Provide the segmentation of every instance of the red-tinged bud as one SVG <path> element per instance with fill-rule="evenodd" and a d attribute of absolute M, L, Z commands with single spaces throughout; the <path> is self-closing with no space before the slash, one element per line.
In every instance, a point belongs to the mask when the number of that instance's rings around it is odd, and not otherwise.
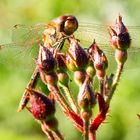
<path fill-rule="evenodd" d="M 129 36 L 128 30 L 122 21 L 122 18 L 119 14 L 117 21 L 116 19 L 116 23 L 114 27 L 112 28 L 111 26 L 109 31 L 110 37 L 110 39 L 111 43 L 115 49 L 126 50 L 130 47 L 131 41 L 130 34 Z"/>
<path fill-rule="evenodd" d="M 103 79 L 106 73 L 106 71 L 102 70 L 103 71 L 99 70 L 96 70 L 96 74 L 99 80 Z"/>
<path fill-rule="evenodd" d="M 40 48 L 38 57 L 37 64 L 39 68 L 40 72 L 49 73 L 53 71 L 54 71 L 56 64 L 55 60 L 51 51 L 47 48 L 41 45 L 40 44 Z"/>
<path fill-rule="evenodd" d="M 88 62 L 88 58 L 86 53 L 82 47 L 81 47 L 76 39 L 71 37 L 70 39 L 69 37 L 70 46 L 68 50 L 67 49 L 66 59 L 66 63 L 69 70 L 75 71 L 80 69 L 84 69 L 86 66 Z"/>
<path fill-rule="evenodd" d="M 80 89 L 79 93 L 78 94 L 78 104 L 81 109 L 81 114 L 83 119 L 84 118 L 85 120 L 90 118 L 92 114 L 92 110 L 91 112 L 93 105 L 95 105 L 96 101 L 93 90 L 92 90 L 90 85 L 88 81 L 88 78 L 86 78 L 85 82 L 83 84 Z"/>
<path fill-rule="evenodd" d="M 93 61 L 96 72 L 97 75 L 99 79 L 101 79 L 105 76 L 105 72 L 108 66 L 108 62 L 106 57 L 102 50 L 100 50 L 95 41 L 95 39 L 93 43 L 89 48 L 88 53 L 92 61 Z"/>
<path fill-rule="evenodd" d="M 117 64 L 124 64 L 126 62 L 127 58 L 127 51 L 125 50 L 117 50 L 119 49 L 115 50 L 115 57 Z"/>
<path fill-rule="evenodd" d="M 57 75 L 55 74 L 57 73 L 52 73 L 46 74 L 42 72 L 40 74 L 41 79 L 43 82 L 45 84 L 54 86 L 57 85 L 58 79 Z"/>
<path fill-rule="evenodd" d="M 35 119 L 40 120 L 45 120 L 53 116 L 55 112 L 55 107 L 53 103 L 48 97 L 37 91 L 33 90 L 27 89 L 29 93 L 30 97 L 30 99 L 31 107 L 28 107 L 28 110 L 31 112 Z"/>

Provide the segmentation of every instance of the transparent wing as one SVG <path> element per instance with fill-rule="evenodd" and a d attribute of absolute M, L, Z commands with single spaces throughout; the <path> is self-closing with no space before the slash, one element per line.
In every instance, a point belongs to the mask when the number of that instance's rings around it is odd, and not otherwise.
<path fill-rule="evenodd" d="M 31 46 L 33 47 L 27 47 L 29 48 L 25 47 L 17 46 L 17 44 L 11 43 L 9 44 L 7 44 L 1 45 L 0 56 L 0 66 L 6 65 L 19 68 L 19 67 L 23 67 L 24 65 L 24 69 L 27 70 L 32 69 L 35 65 L 36 62 L 35 61 L 37 57 L 38 51 L 38 46 L 36 45 Z"/>
<path fill-rule="evenodd" d="M 40 42 L 42 38 L 42 34 L 45 28 L 46 28 L 46 24 L 39 24 L 31 26 L 27 26 L 18 24 L 13 27 L 12 34 L 12 43 L 10 44 L 1 45 L 0 48 L 4 48 L 0 52 L 0 63 L 4 63 L 9 62 L 13 60 L 15 62 L 23 60 L 21 62 L 25 61 L 25 58 L 29 58 L 31 60 L 29 61 L 26 60 L 26 63 L 28 63 L 32 60 L 33 60 L 37 57 L 38 49 L 38 42 Z M 112 62 L 114 59 L 114 51 L 111 46 L 109 39 L 108 28 L 110 26 L 97 24 L 82 22 L 80 22 L 78 30 L 75 33 L 76 37 L 80 40 L 82 46 L 85 48 L 89 47 L 92 43 L 94 39 L 95 39 L 99 46 L 105 53 L 108 57 L 112 64 L 116 62 Z M 140 26 L 128 26 L 128 29 L 130 33 L 132 39 L 132 43 L 131 47 L 128 51 L 129 53 L 128 62 L 132 62 L 130 66 L 132 67 L 132 64 L 137 65 L 139 66 L 140 62 L 140 45 L 139 47 L 140 41 Z"/>
<path fill-rule="evenodd" d="M 31 67 L 35 62 L 36 57 L 37 59 L 38 47 L 38 42 L 41 42 L 42 40 L 42 34 L 46 26 L 46 24 L 38 24 L 31 26 L 27 26 L 19 24 L 18 24 L 14 26 L 12 30 L 12 42 L 8 44 L 4 44 L 0 45 L 0 63 L 1 65 L 6 64 L 11 64 L 14 66 L 19 64 L 23 64 L 26 66 Z"/>
<path fill-rule="evenodd" d="M 109 25 L 103 25 L 88 23 L 82 22 L 84 23 L 80 23 L 78 30 L 75 34 L 76 36 L 80 41 L 83 47 L 87 48 L 88 47 L 92 44 L 93 40 L 95 39 L 100 48 L 104 51 L 108 58 L 109 62 L 109 64 L 111 64 L 111 66 L 115 66 L 113 64 L 115 63 L 114 58 L 114 51 L 111 46 L 109 38 L 108 29 Z M 140 26 L 127 26 L 129 32 L 132 40 L 131 48 L 129 49 L 128 50 L 128 56 L 127 65 L 126 63 L 127 68 L 131 69 L 136 68 L 140 68 Z"/>
<path fill-rule="evenodd" d="M 18 24 L 13 27 L 12 34 L 12 42 L 15 44 L 19 44 L 20 46 L 29 47 L 36 43 L 39 43 L 37 42 L 41 41 L 43 32 L 45 30 L 46 26 L 46 24 L 45 24 L 41 23 L 43 24 L 38 24 L 31 26 L 27 26 L 19 24 Z"/>

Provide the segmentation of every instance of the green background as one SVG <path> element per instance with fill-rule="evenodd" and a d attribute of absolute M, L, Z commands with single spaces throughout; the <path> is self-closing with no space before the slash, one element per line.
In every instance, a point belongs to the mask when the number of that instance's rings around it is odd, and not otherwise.
<path fill-rule="evenodd" d="M 0 0 L 0 43 L 3 44 L 11 42 L 11 30 L 13 25 L 20 23 L 20 24 L 31 25 L 37 23 L 45 23 L 58 16 L 66 14 L 72 14 L 78 17 L 78 19 L 84 21 L 88 22 L 88 21 L 102 24 L 107 23 L 114 22 L 119 12 L 123 15 L 125 23 L 128 25 L 140 25 L 140 0 L 101 0 L 40 0 Z M 10 50 L 5 52 L 4 56 L 0 56 L 1 59 L 8 58 L 6 61 L 0 60 L 0 139 L 3 140 L 32 140 L 30 139 L 41 140 L 46 139 L 46 137 L 41 130 L 39 124 L 34 121 L 30 113 L 26 110 L 20 113 L 17 113 L 17 109 L 19 102 L 21 96 L 30 78 L 31 74 L 33 70 L 32 66 L 33 64 L 28 64 L 32 59 L 28 54 L 23 56 L 22 55 L 14 56 Z M 107 119 L 100 127 L 97 132 L 97 140 L 140 140 L 140 121 L 136 114 L 140 112 L 140 70 L 138 64 L 135 68 L 135 60 L 130 66 L 130 70 L 124 70 L 121 80 L 111 103 L 111 105 Z M 57 111 L 56 115 L 59 120 L 60 124 L 60 128 L 64 136 L 68 140 L 75 140 L 82 139 L 81 134 L 77 132 L 69 120 L 64 115 L 57 106 Z M 140 40 L 140 35 L 137 35 L 135 39 Z M 140 30 L 138 27 L 136 33 Z"/>

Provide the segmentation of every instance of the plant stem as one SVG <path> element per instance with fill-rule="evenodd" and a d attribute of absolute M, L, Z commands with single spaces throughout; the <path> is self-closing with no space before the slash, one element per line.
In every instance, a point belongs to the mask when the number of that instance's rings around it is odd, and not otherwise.
<path fill-rule="evenodd" d="M 96 140 L 96 135 L 95 131 L 93 132 L 89 130 L 89 140 Z"/>
<path fill-rule="evenodd" d="M 59 130 L 54 130 L 56 131 L 53 131 L 57 139 L 58 140 L 64 140 L 64 139 Z"/>
<path fill-rule="evenodd" d="M 120 63 L 122 64 L 118 64 L 116 73 L 115 78 L 113 81 L 112 87 L 109 92 L 108 97 L 106 101 L 107 104 L 109 105 L 115 90 L 116 90 L 116 88 L 120 79 L 123 69 L 124 65 L 124 63 Z"/>
<path fill-rule="evenodd" d="M 51 131 L 43 128 L 43 127 L 42 125 L 42 130 L 47 136 L 49 140 L 55 140 L 55 139 Z"/>
<path fill-rule="evenodd" d="M 72 120 L 73 120 L 73 121 L 75 125 L 76 126 L 83 127 L 82 126 L 82 124 L 80 124 L 80 126 L 79 125 L 77 121 L 80 121 L 76 119 L 80 119 L 76 117 L 78 117 L 76 113 L 73 111 L 69 105 L 65 100 L 65 99 L 61 94 L 57 86 L 52 86 L 51 85 L 50 90 L 54 96 L 56 100 L 62 109 L 63 112 Z M 80 130 L 82 129 L 77 129 Z"/>
<path fill-rule="evenodd" d="M 89 133 L 88 135 L 89 131 L 89 120 L 84 120 L 84 140 L 89 140 Z"/>
<path fill-rule="evenodd" d="M 104 92 L 103 94 L 104 90 L 104 79 L 100 79 L 100 93 L 103 97 Z"/>
<path fill-rule="evenodd" d="M 71 106 L 75 113 L 79 113 L 79 108 L 72 96 L 71 92 L 68 86 L 61 85 L 61 87 L 62 87 L 69 102 Z"/>
<path fill-rule="evenodd" d="M 67 112 L 67 110 L 72 110 L 68 103 L 67 103 L 65 99 L 61 94 L 57 86 L 51 86 L 50 90 L 56 99 L 56 100 L 59 104 L 64 112 Z"/>

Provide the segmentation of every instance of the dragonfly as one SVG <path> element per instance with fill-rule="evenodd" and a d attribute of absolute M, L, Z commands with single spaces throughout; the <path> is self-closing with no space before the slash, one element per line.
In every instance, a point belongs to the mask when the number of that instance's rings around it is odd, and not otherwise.
<path fill-rule="evenodd" d="M 45 33 L 46 32 L 50 32 L 49 36 L 53 36 L 49 39 L 43 44 L 47 45 L 47 42 L 49 42 L 55 46 L 56 44 L 61 42 L 63 45 L 64 41 L 63 38 L 64 34 L 58 35 L 52 27 L 56 26 L 54 21 L 56 20 L 56 19 L 54 20 L 48 24 L 44 23 L 37 24 L 32 26 L 28 26 L 19 24 L 15 25 L 12 30 L 12 43 L 0 45 L 0 57 L 2 57 L 0 63 L 8 63 L 9 59 L 14 61 L 16 64 L 16 61 L 24 61 L 25 58 L 30 56 L 34 59 L 37 55 L 38 51 L 38 43 L 43 41 L 42 39 Z M 110 39 L 108 32 L 108 28 L 109 26 L 114 27 L 110 25 L 105 25 L 86 22 L 79 22 L 79 26 L 77 21 L 74 24 L 78 27 L 74 28 L 78 30 L 75 33 L 75 37 L 79 40 L 82 47 L 87 48 L 91 45 L 94 39 L 95 39 L 100 48 L 102 49 L 109 58 L 114 57 L 114 52 L 111 46 Z M 132 42 L 131 45 L 130 49 L 128 49 L 128 62 L 132 62 L 130 64 L 134 64 L 133 62 L 136 62 L 135 63 L 134 67 L 140 66 L 139 65 L 139 61 L 140 45 L 139 47 L 140 41 L 140 26 L 127 26 L 129 32 L 131 37 Z M 7 53 L 13 54 L 11 56 L 7 57 Z M 68 43 L 64 46 L 68 47 Z M 57 22 L 61 22 L 58 20 L 57 18 Z M 60 36 L 57 39 L 56 36 Z M 61 38 L 63 39 L 61 41 L 60 37 Z M 70 34 L 72 33 L 68 33 L 68 35 Z M 46 36 L 46 38 L 50 38 L 48 37 Z M 59 30 L 61 29 L 56 29 Z"/>
<path fill-rule="evenodd" d="M 34 26 L 30 26 L 20 25 L 21 24 L 14 25 L 12 32 L 12 43 L 6 44 L 1 44 L 0 47 L 1 52 L 0 50 L 1 55 L 0 56 L 6 56 L 3 58 L 8 58 L 7 56 L 8 52 L 10 54 L 11 52 L 12 56 L 10 59 L 15 57 L 19 59 L 18 56 L 20 56 L 20 59 L 23 55 L 24 59 L 28 56 L 25 54 L 31 54 L 31 52 L 38 52 L 35 50 L 39 48 L 33 46 L 40 44 L 38 43 L 43 44 L 51 49 L 50 45 L 51 47 L 59 46 L 61 50 L 61 48 L 64 43 L 65 39 L 73 33 L 78 27 L 78 23 L 77 19 L 73 16 L 69 15 L 70 16 L 61 16 L 51 21 L 50 23 L 46 24 L 38 24 Z M 4 62 L 2 63 L 9 62 L 4 60 Z M 2 57 L 1 60 L 3 60 Z"/>
<path fill-rule="evenodd" d="M 12 62 L 16 63 L 16 61 L 21 61 L 22 58 L 26 63 L 28 68 L 30 62 L 27 61 L 26 58 L 29 54 L 32 58 L 36 59 L 37 55 L 38 55 L 39 43 L 43 43 L 44 45 L 49 47 L 51 50 L 50 46 L 55 47 L 59 47 L 59 49 L 65 49 L 67 48 L 69 44 L 67 43 L 64 44 L 65 40 L 70 36 L 74 34 L 75 38 L 79 40 L 82 47 L 87 48 L 91 45 L 94 39 L 95 39 L 98 45 L 110 59 L 111 61 L 115 59 L 111 57 L 114 57 L 114 55 L 112 47 L 110 43 L 110 38 L 108 32 L 108 27 L 111 25 L 104 25 L 86 22 L 80 22 L 78 23 L 77 19 L 73 16 L 62 16 L 47 24 L 45 23 L 38 24 L 31 26 L 29 26 L 18 24 L 13 27 L 12 34 L 12 43 L 6 44 L 1 44 L 0 47 L 0 64 L 6 63 L 10 60 L 15 60 Z M 140 65 L 138 60 L 140 53 L 140 45 L 139 47 L 140 41 L 140 26 L 127 26 L 129 32 L 131 37 L 132 43 L 130 49 L 128 49 L 129 60 L 127 61 L 132 62 L 130 65 L 132 68 L 132 64 L 136 65 Z M 39 72 L 37 68 L 35 68 L 34 72 L 27 86 L 27 88 L 34 88 L 36 84 L 36 82 L 39 76 Z M 28 101 L 26 97 L 25 99 L 26 93 L 26 89 L 23 95 L 24 101 L 23 99 L 19 110 L 23 109 L 24 108 L 23 103 L 29 102 Z M 63 44 L 65 46 L 62 48 Z"/>

